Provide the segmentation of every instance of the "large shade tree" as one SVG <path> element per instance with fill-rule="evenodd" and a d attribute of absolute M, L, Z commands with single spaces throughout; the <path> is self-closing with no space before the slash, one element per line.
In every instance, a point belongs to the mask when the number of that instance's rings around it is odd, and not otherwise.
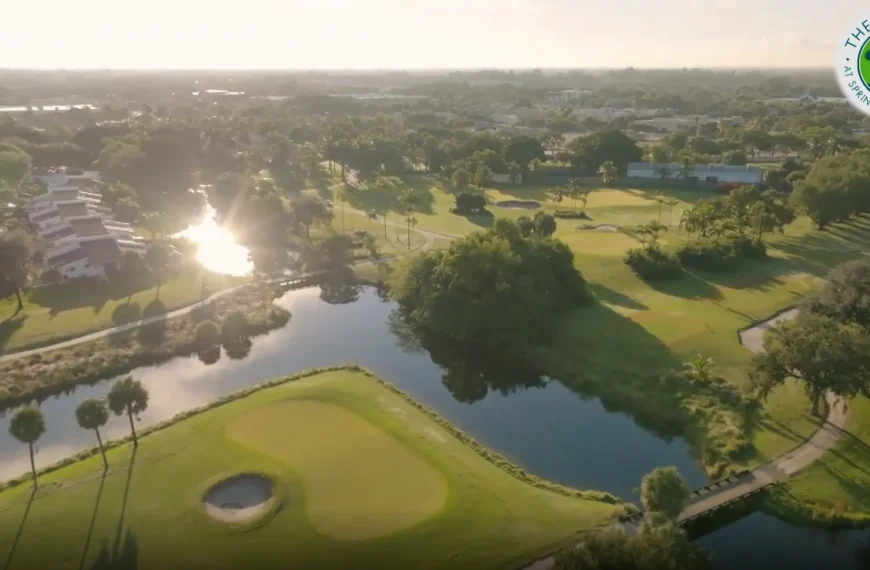
<path fill-rule="evenodd" d="M 23 302 L 20 291 L 26 286 L 35 249 L 32 241 L 28 234 L 22 231 L 0 233 L 0 299 L 14 294 L 17 298 L 18 310 L 23 309 Z"/>
<path fill-rule="evenodd" d="M 810 299 L 806 304 L 806 309 L 813 313 L 830 317 L 838 321 L 846 323 L 853 323 L 861 327 L 866 331 L 870 331 L 870 260 L 862 259 L 844 263 L 833 270 L 829 277 L 829 281 L 818 295 Z"/>
<path fill-rule="evenodd" d="M 675 467 L 658 467 L 643 477 L 641 485 L 641 499 L 647 512 L 659 513 L 672 520 L 676 519 L 685 506 L 690 491 L 685 481 Z"/>
<path fill-rule="evenodd" d="M 590 301 L 584 280 L 574 267 L 572 253 L 562 242 L 533 235 L 524 239 L 524 233 L 517 224 L 506 220 L 498 220 L 494 229 L 455 240 L 447 250 L 427 252 L 409 259 L 397 268 L 391 277 L 391 293 L 412 321 L 454 340 L 504 348 L 524 347 L 547 338 L 552 331 L 552 317 Z"/>
<path fill-rule="evenodd" d="M 37 474 L 35 466 L 34 453 L 34 445 L 45 432 L 45 422 L 43 414 L 39 409 L 31 407 L 25 407 L 18 410 L 12 418 L 9 425 L 9 431 L 10 435 L 20 442 L 28 444 L 30 461 L 31 465 L 34 484 L 35 487 L 37 483 Z"/>
<path fill-rule="evenodd" d="M 140 381 L 134 380 L 132 377 L 128 376 L 120 379 L 113 384 L 108 395 L 108 407 L 116 416 L 127 415 L 129 420 L 132 436 L 134 441 L 134 445 L 138 446 L 138 439 L 134 423 L 134 417 L 147 409 L 149 396 L 147 391 Z"/>
<path fill-rule="evenodd" d="M 93 398 L 82 401 L 76 409 L 75 414 L 78 425 L 83 429 L 94 431 L 97 439 L 99 448 L 102 456 L 105 469 L 109 468 L 102 440 L 99 429 L 107 424 L 109 417 L 109 413 L 106 404 L 103 400 Z"/>
<path fill-rule="evenodd" d="M 801 380 L 813 403 L 811 412 L 817 416 L 822 398 L 828 392 L 844 397 L 870 393 L 870 338 L 856 325 L 844 324 L 825 316 L 802 313 L 796 320 L 783 323 L 769 330 L 764 337 L 764 353 L 754 357 L 752 375 L 753 381 L 761 396 L 765 397 L 776 387 L 792 377 Z"/>

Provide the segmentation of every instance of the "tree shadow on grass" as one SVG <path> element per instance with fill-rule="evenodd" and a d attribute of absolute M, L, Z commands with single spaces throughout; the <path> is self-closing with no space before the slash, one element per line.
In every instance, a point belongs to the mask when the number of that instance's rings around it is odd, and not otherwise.
<path fill-rule="evenodd" d="M 668 295 L 689 299 L 695 299 L 718 300 L 724 298 L 717 287 L 695 274 L 688 271 L 684 271 L 680 278 L 671 280 L 653 280 L 647 282 L 650 287 L 659 292 Z"/>
<path fill-rule="evenodd" d="M 0 354 L 3 354 L 3 349 L 8 343 L 11 338 L 24 324 L 27 319 L 27 315 L 21 315 L 8 318 L 0 323 Z"/>
<path fill-rule="evenodd" d="M 128 303 L 116 306 L 112 314 L 112 319 L 115 325 L 119 326 L 137 321 L 141 318 L 142 314 L 141 308 L 138 302 Z"/>
<path fill-rule="evenodd" d="M 681 368 L 682 364 L 664 343 L 637 323 L 600 304 L 596 304 L 589 307 L 578 309 L 564 316 L 557 325 L 553 343 L 533 352 L 532 359 L 536 366 L 584 398 L 598 397 L 608 412 L 624 412 L 632 416 L 637 424 L 658 436 L 667 439 L 683 435 L 692 418 L 683 406 L 680 391 L 666 385 L 663 376 Z"/>
<path fill-rule="evenodd" d="M 134 447 L 131 455 L 116 534 L 110 551 L 104 540 L 99 554 L 95 562 L 92 566 L 92 570 L 135 570 L 138 566 L 138 543 L 135 535 L 129 528 L 125 528 L 125 519 L 138 447 Z"/>
<path fill-rule="evenodd" d="M 463 217 L 471 223 L 482 228 L 489 228 L 494 225 L 495 219 L 493 213 L 485 209 L 482 213 L 474 214 L 454 214 Z"/>
<path fill-rule="evenodd" d="M 4 566 L 4 570 L 10 570 L 14 555 L 16 550 L 24 529 L 37 489 L 37 488 L 34 484 L 29 498 L 17 532 L 14 539 L 8 556 Z"/>
<path fill-rule="evenodd" d="M 545 187 L 547 186 L 527 185 L 494 184 L 492 188 L 496 189 L 503 195 L 520 200 L 536 201 L 543 204 L 548 201 L 551 193 L 557 189 L 555 186 Z"/>
<path fill-rule="evenodd" d="M 648 306 L 624 294 L 597 283 L 589 283 L 588 286 L 589 289 L 599 301 L 629 309 L 636 310 L 647 310 Z"/>
<path fill-rule="evenodd" d="M 104 470 L 100 480 L 100 483 L 96 497 L 94 508 L 86 537 L 83 551 L 79 566 L 79 570 L 83 569 L 85 564 L 97 517 L 98 512 L 107 474 L 105 470 Z"/>

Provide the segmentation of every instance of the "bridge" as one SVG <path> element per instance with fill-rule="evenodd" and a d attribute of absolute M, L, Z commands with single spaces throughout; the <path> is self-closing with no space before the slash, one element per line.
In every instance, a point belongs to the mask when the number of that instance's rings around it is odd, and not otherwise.
<path fill-rule="evenodd" d="M 690 493 L 685 507 L 678 517 L 678 522 L 685 524 L 714 511 L 728 506 L 760 492 L 771 486 L 781 479 L 774 467 L 767 466 L 754 471 L 744 470 L 695 490 Z M 642 522 L 645 513 L 641 510 L 631 515 L 620 518 L 621 522 L 628 524 L 638 525 Z"/>

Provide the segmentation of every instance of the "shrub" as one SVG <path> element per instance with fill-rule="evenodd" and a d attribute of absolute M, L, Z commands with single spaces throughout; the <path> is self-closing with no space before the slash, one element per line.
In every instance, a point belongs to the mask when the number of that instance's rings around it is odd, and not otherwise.
<path fill-rule="evenodd" d="M 228 313 L 224 319 L 221 328 L 221 336 L 224 343 L 233 343 L 248 337 L 249 333 L 249 324 L 245 315 L 241 311 L 235 310 Z"/>
<path fill-rule="evenodd" d="M 661 280 L 674 279 L 680 276 L 681 272 L 680 263 L 674 255 L 666 253 L 657 247 L 652 247 L 648 249 L 630 249 L 627 253 L 624 259 L 624 263 L 630 267 L 641 278 L 647 280 Z"/>
<path fill-rule="evenodd" d="M 677 257 L 683 265 L 709 271 L 729 271 L 738 267 L 742 260 L 742 256 L 732 243 L 684 244 L 677 252 Z"/>
<path fill-rule="evenodd" d="M 196 327 L 194 334 L 196 345 L 204 349 L 214 346 L 220 343 L 221 331 L 217 324 L 211 320 L 206 320 L 199 323 Z"/>
<path fill-rule="evenodd" d="M 483 212 L 486 206 L 486 202 L 483 196 L 479 194 L 461 193 L 455 197 L 455 204 L 454 213 L 460 214 L 479 213 Z"/>
<path fill-rule="evenodd" d="M 751 239 L 744 236 L 735 239 L 732 243 L 736 251 L 743 257 L 751 259 L 761 259 L 766 257 L 766 246 L 763 241 Z"/>

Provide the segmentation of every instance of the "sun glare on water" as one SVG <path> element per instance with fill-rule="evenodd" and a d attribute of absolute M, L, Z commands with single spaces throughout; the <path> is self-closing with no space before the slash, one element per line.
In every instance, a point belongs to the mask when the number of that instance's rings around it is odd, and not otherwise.
<path fill-rule="evenodd" d="M 203 267 L 213 272 L 235 276 L 247 276 L 253 271 L 253 265 L 248 256 L 248 249 L 236 243 L 231 233 L 222 228 L 215 220 L 215 212 L 212 207 L 208 206 L 200 223 L 190 226 L 185 230 L 179 233 L 178 236 L 188 239 L 196 244 L 198 248 L 197 260 L 201 263 Z"/>

